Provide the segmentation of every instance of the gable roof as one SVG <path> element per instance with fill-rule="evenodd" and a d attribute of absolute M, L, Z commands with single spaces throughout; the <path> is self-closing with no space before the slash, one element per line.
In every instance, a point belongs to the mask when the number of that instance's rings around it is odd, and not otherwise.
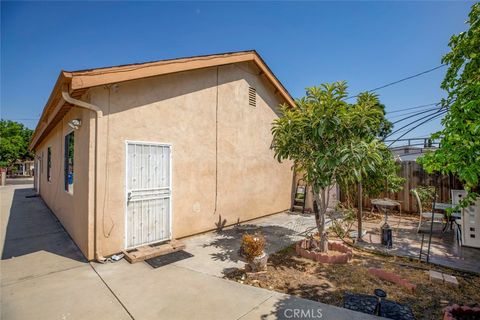
<path fill-rule="evenodd" d="M 45 106 L 40 119 L 34 132 L 30 145 L 30 149 L 34 149 L 66 113 L 72 106 L 65 102 L 62 98 L 62 89 L 67 88 L 72 97 L 79 99 L 88 88 L 167 74 L 204 68 L 250 61 L 254 62 L 260 70 L 260 74 L 270 81 L 274 87 L 276 93 L 280 94 L 285 101 L 294 108 L 295 101 L 255 50 L 245 51 L 190 57 L 116 66 L 84 70 L 72 71 L 61 71 L 55 85 Z"/>

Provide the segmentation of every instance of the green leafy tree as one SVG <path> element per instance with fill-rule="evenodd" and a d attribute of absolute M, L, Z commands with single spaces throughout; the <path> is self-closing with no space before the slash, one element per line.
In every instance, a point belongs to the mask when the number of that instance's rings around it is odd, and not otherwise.
<path fill-rule="evenodd" d="M 17 160 L 26 160 L 33 159 L 33 156 L 28 149 L 28 145 L 30 141 L 33 131 L 27 128 L 23 124 L 16 122 L 2 119 L 0 122 L 0 167 L 10 167 Z"/>
<path fill-rule="evenodd" d="M 355 170 L 351 172 L 347 171 L 346 184 L 341 187 L 348 193 L 354 193 L 355 186 L 349 185 L 353 181 L 362 184 L 358 186 L 358 191 L 363 190 L 369 196 L 377 196 L 382 192 L 386 191 L 395 192 L 400 191 L 405 179 L 398 176 L 399 166 L 395 161 L 391 152 L 383 143 L 375 145 L 375 153 L 381 157 L 380 162 L 374 168 L 364 168 L 363 178 L 355 174 Z M 358 95 L 356 103 L 350 106 L 349 113 L 352 119 L 350 121 L 358 128 L 353 133 L 357 139 L 364 141 L 372 141 L 376 139 L 384 139 L 392 130 L 393 124 L 385 118 L 385 106 L 381 104 L 377 95 L 369 92 L 365 92 Z M 362 197 L 359 197 L 359 208 L 363 207 L 361 201 Z M 362 166 L 362 162 L 358 162 L 358 166 Z"/>
<path fill-rule="evenodd" d="M 370 92 L 363 92 L 358 95 L 355 107 L 361 111 L 363 110 L 364 112 L 357 113 L 362 117 L 366 119 L 370 122 L 370 126 L 366 128 L 368 130 L 364 130 L 364 134 L 371 137 L 371 138 L 376 137 L 383 139 L 389 134 L 390 134 L 393 128 L 393 124 L 388 120 L 386 119 L 385 106 L 379 100 L 378 95 L 374 94 Z"/>
<path fill-rule="evenodd" d="M 444 129 L 432 135 L 432 139 L 441 139 L 440 148 L 417 160 L 429 173 L 438 172 L 445 174 L 454 174 L 464 183 L 464 187 L 470 193 L 461 206 L 466 206 L 479 195 L 480 163 L 480 3 L 473 4 L 467 23 L 471 26 L 468 30 L 457 35 L 451 37 L 449 44 L 451 51 L 443 57 L 442 62 L 448 65 L 447 73 L 440 87 L 447 91 L 448 97 L 442 100 L 442 105 L 449 110 L 442 122 Z"/>
<path fill-rule="evenodd" d="M 392 131 L 393 125 L 385 116 L 385 106 L 379 102 L 378 95 L 368 92 L 363 92 L 358 95 L 356 103 L 349 106 L 348 113 L 350 117 L 349 121 L 353 130 L 351 130 L 352 138 L 350 139 L 370 142 L 374 140 L 382 139 Z M 393 155 L 385 145 L 382 143 L 377 145 L 378 149 L 377 150 L 382 157 L 384 163 L 390 165 L 394 164 Z M 380 170 L 376 169 L 375 172 L 381 172 Z"/>
<path fill-rule="evenodd" d="M 363 181 L 363 185 L 365 193 L 368 197 L 378 197 L 383 192 L 387 194 L 395 193 L 402 190 L 405 179 L 399 176 L 400 166 L 395 160 L 390 150 L 385 146 L 379 150 L 382 159 L 380 164 L 375 171 L 369 171 L 367 177 Z"/>
<path fill-rule="evenodd" d="M 350 148 L 344 148 L 345 158 L 344 169 L 337 179 L 342 189 L 347 194 L 347 207 L 352 206 L 351 196 L 356 190 L 358 202 L 357 219 L 357 239 L 361 241 L 362 233 L 362 224 L 363 192 L 364 188 L 368 195 L 385 190 L 385 185 L 389 183 L 392 188 L 394 183 L 398 183 L 401 178 L 397 176 L 396 165 L 393 156 L 384 143 L 379 141 L 391 131 L 392 125 L 385 117 L 384 107 L 380 102 L 376 94 L 366 92 L 358 95 L 356 103 L 348 106 L 348 120 L 350 136 Z"/>
<path fill-rule="evenodd" d="M 317 87 L 307 88 L 306 96 L 296 101 L 296 109 L 283 104 L 282 109 L 283 116 L 274 121 L 272 130 L 273 136 L 272 145 L 275 151 L 275 157 L 280 161 L 288 159 L 293 161 L 295 171 L 303 174 L 303 179 L 312 186 L 315 204 L 319 207 L 315 212 L 315 219 L 320 238 L 320 249 L 326 252 L 328 243 L 325 228 L 325 216 L 327 211 L 329 195 L 332 186 L 338 181 L 356 181 L 365 175 L 366 170 L 373 170 L 375 166 L 381 159 L 377 151 L 381 144 L 378 139 L 371 138 L 371 132 L 378 132 L 382 113 L 380 109 L 369 107 L 372 100 L 373 95 L 363 95 L 362 103 L 351 105 L 345 102 L 347 86 L 345 82 L 336 82 L 332 84 L 323 84 Z"/>

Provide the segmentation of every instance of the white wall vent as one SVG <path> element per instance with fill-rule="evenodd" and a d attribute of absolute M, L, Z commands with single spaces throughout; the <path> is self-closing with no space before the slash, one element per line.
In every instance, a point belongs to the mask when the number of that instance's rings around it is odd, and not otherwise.
<path fill-rule="evenodd" d="M 252 87 L 249 87 L 249 105 L 253 107 L 256 107 L 256 89 Z"/>

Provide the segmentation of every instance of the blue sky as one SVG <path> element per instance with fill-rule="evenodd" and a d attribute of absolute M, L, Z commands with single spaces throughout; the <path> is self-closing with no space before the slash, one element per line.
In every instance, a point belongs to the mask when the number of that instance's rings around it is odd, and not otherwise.
<path fill-rule="evenodd" d="M 347 80 L 352 95 L 440 65 L 441 56 L 447 52 L 450 35 L 466 30 L 465 22 L 472 2 L 355 2 L 206 2 L 45 2 L 1 2 L 1 118 L 19 120 L 33 129 L 61 69 L 73 70 L 180 57 L 252 49 L 256 49 L 294 97 L 303 96 L 305 87 L 340 80 Z M 439 87 L 446 70 L 442 68 L 428 74 L 379 91 L 380 98 L 390 111 L 436 102 L 445 95 Z M 437 120 L 412 132 L 406 137 L 425 136 L 441 127 Z M 399 119 L 399 112 L 387 115 L 394 120 Z"/>

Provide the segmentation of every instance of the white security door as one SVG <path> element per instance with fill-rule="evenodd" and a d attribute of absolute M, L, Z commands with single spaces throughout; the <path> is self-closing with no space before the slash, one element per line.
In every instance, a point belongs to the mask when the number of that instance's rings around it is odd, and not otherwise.
<path fill-rule="evenodd" d="M 126 184 L 127 200 L 126 211 L 126 248 L 132 248 L 144 245 L 171 239 L 171 146 L 163 144 L 145 143 L 127 142 L 127 157 L 126 161 L 127 165 Z"/>

